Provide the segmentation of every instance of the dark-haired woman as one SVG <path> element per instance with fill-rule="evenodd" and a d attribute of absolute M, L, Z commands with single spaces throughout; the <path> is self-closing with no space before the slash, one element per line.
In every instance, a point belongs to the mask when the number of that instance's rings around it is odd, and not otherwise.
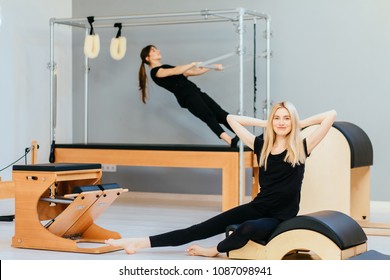
<path fill-rule="evenodd" d="M 217 104 L 214 100 L 187 78 L 190 76 L 198 76 L 210 71 L 211 68 L 199 66 L 199 63 L 193 62 L 185 65 L 173 66 L 161 63 L 161 52 L 153 45 L 149 45 L 142 49 L 140 56 L 142 61 L 139 72 L 139 86 L 143 103 L 147 102 L 146 86 L 147 74 L 146 76 L 145 64 L 151 68 L 150 73 L 152 80 L 158 85 L 174 94 L 180 106 L 187 109 L 195 116 L 205 122 L 210 129 L 221 139 L 233 147 L 236 147 L 239 139 L 237 136 L 233 138 L 227 133 L 223 129 L 220 124 L 222 124 L 231 131 L 232 130 L 226 119 L 228 113 Z M 218 64 L 213 64 L 213 69 L 218 70 L 222 70 L 222 65 Z"/>

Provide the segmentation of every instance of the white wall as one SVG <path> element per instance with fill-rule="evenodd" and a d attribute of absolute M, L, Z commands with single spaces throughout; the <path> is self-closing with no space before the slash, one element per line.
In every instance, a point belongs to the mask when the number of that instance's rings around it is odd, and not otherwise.
<path fill-rule="evenodd" d="M 58 0 L 54 1 L 48 0 L 0 0 L 1 13 L 0 40 L 0 139 L 0 170 L 23 155 L 25 148 L 31 145 L 32 140 L 37 140 L 40 147 L 38 158 L 39 162 L 48 162 L 50 131 L 49 71 L 47 67 L 49 60 L 49 19 L 53 17 L 71 17 L 72 0 Z M 68 64 L 62 74 L 64 80 L 59 83 L 64 97 L 68 96 L 67 100 L 59 100 L 65 108 L 69 108 L 71 100 L 71 60 L 67 59 L 71 56 L 71 41 L 70 34 L 67 30 L 62 36 L 66 43 L 61 48 L 62 56 L 58 58 L 58 62 Z M 12 167 L 0 172 L 1 180 L 10 180 L 12 176 Z M 69 125 L 63 123 L 61 132 L 71 138 L 72 132 Z M 25 164 L 22 159 L 19 164 Z"/>

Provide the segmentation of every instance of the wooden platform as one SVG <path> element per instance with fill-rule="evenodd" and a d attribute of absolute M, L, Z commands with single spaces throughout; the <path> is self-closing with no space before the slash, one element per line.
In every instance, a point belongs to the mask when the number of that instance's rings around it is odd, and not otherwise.
<path fill-rule="evenodd" d="M 156 145 L 134 144 L 56 144 L 54 151 L 55 162 L 72 162 L 77 163 L 94 162 L 98 162 L 102 164 L 112 164 L 126 166 L 167 167 L 194 168 L 210 168 L 222 170 L 222 211 L 227 210 L 240 204 L 240 168 L 239 159 L 240 157 L 239 148 L 231 148 L 227 146 L 213 145 Z M 243 168 L 252 168 L 253 164 L 253 153 L 247 146 L 244 151 L 244 164 Z"/>

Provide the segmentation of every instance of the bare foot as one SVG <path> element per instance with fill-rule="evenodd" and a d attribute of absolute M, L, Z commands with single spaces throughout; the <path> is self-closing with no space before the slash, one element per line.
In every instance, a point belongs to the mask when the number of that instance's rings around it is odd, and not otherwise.
<path fill-rule="evenodd" d="M 111 245 L 111 246 L 123 248 L 127 254 L 132 254 L 136 253 L 137 250 L 145 248 L 150 248 L 150 243 L 149 238 L 123 238 L 121 239 L 111 239 L 105 240 L 105 244 Z"/>
<path fill-rule="evenodd" d="M 212 257 L 216 257 L 219 253 L 216 247 L 210 247 L 208 248 L 202 247 L 198 245 L 192 245 L 186 250 L 189 256 L 197 256 Z"/>

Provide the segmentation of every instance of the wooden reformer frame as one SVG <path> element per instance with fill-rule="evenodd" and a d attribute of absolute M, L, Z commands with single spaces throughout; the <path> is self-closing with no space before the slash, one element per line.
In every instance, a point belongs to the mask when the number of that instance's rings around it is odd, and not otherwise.
<path fill-rule="evenodd" d="M 240 183 L 240 171 L 239 158 L 240 154 L 237 148 L 233 149 L 228 147 L 198 146 L 191 148 L 191 146 L 175 145 L 174 147 L 171 145 L 126 145 L 82 144 L 59 144 L 55 146 L 54 153 L 56 162 L 75 162 L 79 163 L 92 162 L 98 162 L 104 164 L 111 164 L 127 166 L 164 167 L 199 168 L 206 168 L 221 169 L 222 173 L 222 212 L 240 204 L 240 196 L 246 195 L 240 192 L 238 187 Z M 245 149 L 244 156 L 243 168 L 252 168 L 253 164 L 253 152 L 249 149 Z M 243 184 L 245 187 L 245 180 Z"/>

